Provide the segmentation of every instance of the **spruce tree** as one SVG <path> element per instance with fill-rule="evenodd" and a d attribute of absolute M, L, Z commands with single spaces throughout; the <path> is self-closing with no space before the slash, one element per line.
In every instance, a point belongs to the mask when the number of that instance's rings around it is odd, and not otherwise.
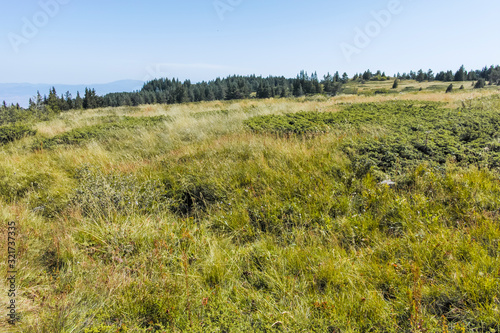
<path fill-rule="evenodd" d="M 47 105 L 49 112 L 55 113 L 56 114 L 61 112 L 60 102 L 56 92 L 55 87 L 52 87 L 49 92 L 49 96 L 47 100 Z"/>
<path fill-rule="evenodd" d="M 83 107 L 83 101 L 79 93 L 79 91 L 77 91 L 77 93 L 74 104 L 74 108 L 77 109 L 82 109 Z"/>
<path fill-rule="evenodd" d="M 453 84 L 451 84 L 447 87 L 446 92 L 447 93 L 448 93 L 452 92 L 453 88 Z"/>
<path fill-rule="evenodd" d="M 417 74 L 416 79 L 417 82 L 423 82 L 425 79 L 425 75 L 422 69 L 420 69 Z"/>
<path fill-rule="evenodd" d="M 64 110 L 68 110 L 73 109 L 74 105 L 73 104 L 73 100 L 70 92 L 68 90 L 65 95 L 65 106 Z"/>
<path fill-rule="evenodd" d="M 467 76 L 467 74 L 463 65 L 462 65 L 459 70 L 455 73 L 454 80 L 455 81 L 465 81 Z"/>
<path fill-rule="evenodd" d="M 398 80 L 397 78 L 396 78 L 393 84 L 392 89 L 397 89 L 398 87 L 398 83 L 399 85 Z"/>

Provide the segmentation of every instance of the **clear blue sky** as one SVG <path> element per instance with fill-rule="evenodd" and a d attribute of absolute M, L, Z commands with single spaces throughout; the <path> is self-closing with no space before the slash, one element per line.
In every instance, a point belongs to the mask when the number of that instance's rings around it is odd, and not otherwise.
<path fill-rule="evenodd" d="M 388 25 L 373 28 L 368 46 L 362 45 L 348 62 L 340 45 L 355 45 L 356 29 L 365 30 L 374 19 L 371 13 L 387 9 L 391 0 L 355 0 L 351 1 L 329 0 L 219 0 L 231 8 L 220 16 L 214 6 L 215 0 L 99 0 L 24 0 L 20 1 L 2 1 L 2 19 L 0 23 L 0 83 L 12 82 L 81 84 L 102 83 L 125 79 L 145 80 L 155 76 L 165 76 L 198 81 L 233 74 L 282 75 L 293 77 L 302 69 L 322 75 L 329 71 L 346 72 L 350 75 L 368 69 L 380 69 L 390 74 L 428 68 L 435 70 L 456 69 L 463 63 L 469 70 L 500 63 L 499 25 L 500 1 L 496 0 L 418 0 L 400 0 L 400 12 L 391 15 Z M 40 3 L 55 2 L 60 2 L 58 10 L 47 10 L 52 17 L 46 14 Z M 26 35 L 26 22 L 39 25 L 38 32 L 28 31 Z M 11 42 L 13 35 L 18 43 L 16 52 Z"/>

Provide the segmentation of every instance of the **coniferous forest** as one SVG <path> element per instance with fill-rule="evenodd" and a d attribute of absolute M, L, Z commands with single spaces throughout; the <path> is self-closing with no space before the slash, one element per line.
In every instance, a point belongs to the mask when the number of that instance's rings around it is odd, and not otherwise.
<path fill-rule="evenodd" d="M 53 87 L 48 94 L 43 96 L 39 93 L 29 101 L 29 111 L 23 109 L 17 105 L 7 105 L 3 103 L 0 116 L 0 123 L 8 122 L 14 113 L 26 117 L 30 115 L 38 118 L 43 117 L 45 113 L 56 113 L 73 109 L 90 109 L 101 107 L 136 106 L 146 104 L 169 104 L 221 100 L 233 100 L 251 98 L 274 98 L 297 97 L 316 94 L 323 94 L 334 96 L 343 91 L 344 85 L 350 82 L 362 83 L 370 81 L 403 80 L 454 82 L 475 81 L 477 89 L 488 85 L 500 85 L 500 66 L 492 66 L 477 70 L 467 71 L 463 65 L 456 71 L 449 70 L 435 73 L 431 70 L 425 71 L 421 70 L 389 76 L 379 70 L 374 73 L 370 70 L 357 74 L 350 78 L 346 72 L 340 75 L 338 71 L 333 74 L 328 73 L 321 80 L 316 73 L 309 75 L 306 71 L 301 71 L 296 78 L 290 78 L 270 76 L 265 78 L 260 76 L 230 76 L 226 78 L 219 78 L 207 82 L 193 83 L 189 80 L 181 81 L 177 79 L 159 78 L 147 82 L 140 91 L 130 92 L 119 92 L 98 96 L 94 88 L 87 88 L 83 94 L 78 93 L 73 97 L 70 92 L 59 95 Z"/>

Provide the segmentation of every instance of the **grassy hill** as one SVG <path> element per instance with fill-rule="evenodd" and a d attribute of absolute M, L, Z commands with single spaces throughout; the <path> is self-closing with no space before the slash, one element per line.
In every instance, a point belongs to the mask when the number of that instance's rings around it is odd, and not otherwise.
<path fill-rule="evenodd" d="M 10 135 L 15 129 L 4 129 L 11 139 L 0 142 L 0 229 L 7 245 L 8 221 L 17 222 L 17 304 L 21 322 L 13 329 L 2 316 L 0 330 L 24 332 L 500 332 L 500 96 L 498 87 L 476 90 L 468 86 L 445 95 L 447 84 L 404 82 L 392 93 L 392 80 L 351 87 L 358 92 L 335 97 L 315 96 L 293 99 L 246 100 L 69 111 L 47 121 L 23 125 L 25 135 Z M 7 271 L 7 248 L 0 253 L 2 271 Z M 8 304 L 7 292 L 0 293 L 0 304 Z M 0 280 L 0 290 L 9 290 L 6 279 Z M 386 179 L 396 183 L 392 187 L 381 183 Z"/>

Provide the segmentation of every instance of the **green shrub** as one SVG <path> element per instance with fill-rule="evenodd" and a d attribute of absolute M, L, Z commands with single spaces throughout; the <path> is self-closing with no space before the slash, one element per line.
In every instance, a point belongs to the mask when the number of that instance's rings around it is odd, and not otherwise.
<path fill-rule="evenodd" d="M 15 141 L 27 136 L 32 136 L 36 134 L 36 130 L 31 129 L 28 125 L 15 124 L 15 125 L 0 126 L 0 144 L 4 144 L 6 143 Z"/>
<path fill-rule="evenodd" d="M 354 173 L 361 177 L 374 168 L 388 174 L 404 172 L 426 161 L 442 166 L 451 158 L 462 165 L 478 164 L 490 168 L 500 167 L 500 157 L 496 142 L 500 128 L 500 117 L 497 112 L 486 110 L 468 110 L 452 111 L 439 108 L 443 104 L 431 102 L 400 102 L 364 103 L 346 106 L 344 110 L 336 113 L 303 112 L 278 116 L 260 116 L 249 119 L 244 123 L 254 131 L 286 134 L 291 133 L 303 134 L 324 131 L 333 128 L 372 126 L 377 125 L 388 131 L 386 137 L 369 138 L 349 141 L 343 144 L 342 149 L 353 161 Z"/>
<path fill-rule="evenodd" d="M 327 130 L 327 126 L 324 122 L 325 117 L 324 114 L 316 112 L 298 112 L 300 113 L 286 114 L 281 116 L 271 115 L 254 117 L 245 121 L 245 124 L 251 129 L 256 132 L 267 132 L 281 134 L 293 134 L 291 133 L 299 134 L 319 132 Z"/>
<path fill-rule="evenodd" d="M 480 89 L 485 87 L 486 86 L 486 82 L 485 79 L 479 79 L 474 86 L 474 89 Z"/>
<path fill-rule="evenodd" d="M 188 175 L 190 174 L 177 177 L 167 176 L 164 181 L 166 189 L 166 195 L 171 201 L 171 209 L 175 212 L 184 215 L 206 210 L 211 205 L 226 198 L 225 188 L 214 179 L 205 178 L 195 175 Z"/>

